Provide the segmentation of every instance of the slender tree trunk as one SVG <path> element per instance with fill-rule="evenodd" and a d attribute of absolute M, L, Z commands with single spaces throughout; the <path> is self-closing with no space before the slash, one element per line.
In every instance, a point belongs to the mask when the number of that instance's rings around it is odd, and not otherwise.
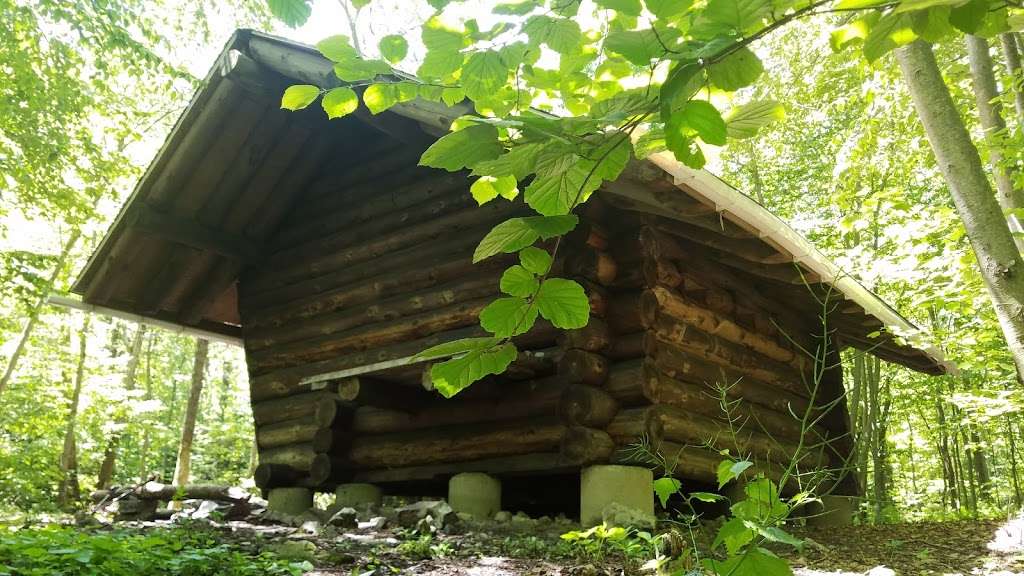
<path fill-rule="evenodd" d="M 151 422 L 147 422 L 143 428 L 141 445 L 139 459 L 139 477 L 140 481 L 144 481 L 149 477 L 150 473 L 148 466 L 148 460 L 150 445 L 150 434 Z M 145 387 L 145 400 L 152 400 L 152 353 L 154 341 L 156 337 L 156 333 L 150 333 L 146 348 Z"/>
<path fill-rule="evenodd" d="M 973 425 L 970 429 L 970 438 L 972 449 L 974 472 L 977 481 L 980 498 L 985 501 L 991 501 L 991 475 L 987 458 L 980 435 Z"/>
<path fill-rule="evenodd" d="M 942 463 L 944 484 L 945 484 L 944 499 L 947 494 L 949 497 L 949 501 L 954 509 L 959 509 L 959 505 L 957 476 L 951 455 L 949 445 L 949 438 L 945 414 L 941 398 L 936 398 L 935 402 L 937 418 L 938 448 L 940 459 Z"/>
<path fill-rule="evenodd" d="M 85 315 L 80 334 L 79 351 L 75 379 L 69 405 L 69 414 L 66 427 L 60 465 L 63 477 L 58 496 L 58 502 L 62 509 L 72 509 L 80 497 L 80 488 L 78 480 L 77 446 L 76 439 L 76 426 L 82 388 L 84 383 L 85 363 L 87 356 L 87 343 L 89 335 L 90 315 Z"/>
<path fill-rule="evenodd" d="M 1014 98 L 1014 103 L 1018 120 L 1018 124 L 1024 120 L 1024 85 L 1024 74 L 1022 74 L 1021 58 L 1017 39 L 1014 33 L 1009 32 L 1000 34 L 1000 41 L 1008 72 L 1011 78 L 1012 89 Z"/>
<path fill-rule="evenodd" d="M 909 411 L 906 415 L 907 429 L 909 434 L 908 449 L 908 460 L 912 491 L 917 494 L 919 490 L 917 482 L 917 472 L 915 450 L 915 440 L 914 429 L 910 419 Z"/>
<path fill-rule="evenodd" d="M 1006 420 L 1007 437 L 1009 445 L 1009 453 L 1011 465 L 1012 484 L 1014 491 L 1014 497 L 1015 507 L 1018 511 L 1024 503 L 1022 499 L 1022 493 L 1018 473 L 1018 469 L 1016 453 L 1016 447 L 1015 432 L 1012 424 L 1012 420 L 1007 415 Z"/>
<path fill-rule="evenodd" d="M 1006 219 L 1012 232 L 1020 232 L 1024 231 L 1018 216 L 1008 211 L 1024 208 L 1024 191 L 1014 188 L 1014 171 L 1007 165 L 1003 154 L 1004 144 L 1001 140 L 1005 137 L 1006 125 L 1002 113 L 994 69 L 987 39 L 972 35 L 965 35 L 976 102 L 980 123 L 985 132 L 990 164 L 996 187 L 996 199 L 1006 215 Z M 1017 243 L 1018 249 L 1024 248 L 1024 241 L 1018 238 Z"/>
<path fill-rule="evenodd" d="M 208 358 L 208 340 L 198 338 L 196 346 L 191 384 L 183 425 L 174 477 L 174 485 L 183 486 L 188 483 L 190 474 L 191 453 L 197 416 Z"/>
<path fill-rule="evenodd" d="M 16 370 L 19 361 L 33 332 L 42 308 L 46 303 L 51 291 L 63 272 L 71 253 L 81 236 L 80 230 L 75 229 L 64 245 L 52 272 L 42 292 L 30 311 L 25 325 L 0 380 L 0 396 L 5 390 Z"/>
<path fill-rule="evenodd" d="M 917 112 L 958 211 L 967 231 L 1000 324 L 1016 366 L 1019 380 L 1024 382 L 1024 274 L 1024 263 L 987 179 L 978 153 L 945 84 L 929 44 L 916 41 L 897 49 L 897 58 Z"/>
<path fill-rule="evenodd" d="M 112 481 L 116 466 L 116 458 L 122 434 L 122 430 L 116 430 L 111 436 L 105 449 L 103 459 L 98 473 L 97 484 L 97 489 L 108 489 Z M 135 386 L 137 369 L 141 353 L 142 344 L 146 329 L 146 325 L 140 324 L 134 336 L 131 347 L 130 354 L 125 376 L 123 380 L 123 385 L 126 390 L 133 390 Z M 123 415 L 117 418 L 117 424 L 122 425 L 127 421 Z"/>

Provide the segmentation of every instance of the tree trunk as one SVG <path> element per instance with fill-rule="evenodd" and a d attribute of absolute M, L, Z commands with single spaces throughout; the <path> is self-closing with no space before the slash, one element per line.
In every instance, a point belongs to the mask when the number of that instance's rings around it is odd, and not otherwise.
<path fill-rule="evenodd" d="M 1008 415 L 1006 421 L 1007 436 L 1009 444 L 1009 452 L 1011 465 L 1012 483 L 1014 490 L 1014 501 L 1016 509 L 1020 509 L 1024 501 L 1018 475 L 1018 467 L 1016 453 L 1015 431 L 1011 419 Z"/>
<path fill-rule="evenodd" d="M 76 374 L 70 404 L 60 464 L 63 475 L 62 481 L 58 496 L 58 502 L 62 509 L 71 509 L 80 498 L 80 487 L 78 481 L 78 471 L 76 433 L 76 425 L 82 387 L 84 382 L 85 362 L 87 355 L 87 343 L 89 334 L 90 316 L 85 314 L 80 334 L 80 343 Z"/>
<path fill-rule="evenodd" d="M 1018 123 L 1024 122 L 1024 86 L 1021 85 L 1024 80 L 1024 73 L 1022 73 L 1021 59 L 1019 48 L 1015 34 L 1011 32 L 1000 34 L 1000 40 L 1008 72 L 1011 77 L 1012 89 L 1014 97 L 1014 103 L 1018 118 Z"/>
<path fill-rule="evenodd" d="M 966 40 L 977 108 L 981 125 L 985 132 L 989 154 L 989 161 L 996 187 L 996 199 L 1006 215 L 1006 219 L 1012 232 L 1024 231 L 1018 216 L 1007 211 L 1024 208 L 1024 191 L 1014 188 L 1014 173 L 1011 167 L 1007 165 L 1003 154 L 1004 144 L 1000 140 L 1005 135 L 1006 127 L 1002 114 L 998 90 L 987 39 L 972 35 L 966 35 Z M 1017 239 L 1018 248 L 1024 248 L 1024 241 Z"/>
<path fill-rule="evenodd" d="M 111 483 L 115 472 L 117 451 L 123 431 L 117 428 L 111 436 L 104 453 L 104 457 L 99 470 L 97 481 L 97 489 L 108 489 Z M 135 386 L 137 369 L 140 356 L 142 343 L 146 330 L 146 326 L 140 323 L 133 339 L 130 354 L 125 376 L 123 380 L 123 385 L 126 390 L 133 390 Z M 124 415 L 119 415 L 116 419 L 116 423 L 120 426 L 124 425 L 127 419 Z"/>
<path fill-rule="evenodd" d="M 4 371 L 3 375 L 0 379 L 0 396 L 5 390 L 17 367 L 19 361 L 32 334 L 42 308 L 45 304 L 55 284 L 60 277 L 65 267 L 70 254 L 82 235 L 79 230 L 75 229 L 64 245 L 56 264 L 42 292 L 30 310 L 26 324 Z"/>
<path fill-rule="evenodd" d="M 1014 359 L 1019 380 L 1024 380 L 1024 264 L 982 167 L 981 160 L 946 86 L 929 44 L 916 41 L 897 50 L 897 59 L 935 156 L 968 234 L 1010 351 Z"/>
<path fill-rule="evenodd" d="M 201 338 L 197 339 L 190 390 L 186 408 L 178 454 L 174 475 L 174 485 L 183 486 L 187 484 L 190 476 L 191 453 L 199 404 L 207 367 L 209 342 Z"/>
<path fill-rule="evenodd" d="M 140 452 L 139 463 L 139 480 L 144 482 L 149 474 L 148 463 L 147 464 L 150 445 L 150 425 L 145 425 L 143 429 L 143 435 Z M 145 380 L 145 394 L 144 398 L 148 401 L 152 399 L 152 352 L 156 333 L 151 333 L 147 342 L 146 357 Z"/>

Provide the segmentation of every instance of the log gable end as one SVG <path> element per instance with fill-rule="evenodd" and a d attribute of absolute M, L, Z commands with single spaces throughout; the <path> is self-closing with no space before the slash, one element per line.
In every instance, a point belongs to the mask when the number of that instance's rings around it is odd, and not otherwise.
<path fill-rule="evenodd" d="M 509 256 L 471 264 L 472 250 L 493 224 L 530 211 L 520 200 L 475 206 L 466 176 L 418 167 L 419 154 L 464 110 L 413 101 L 376 116 L 360 114 L 329 122 L 314 111 L 283 113 L 276 105 L 282 87 L 295 81 L 330 85 L 330 65 L 313 50 L 271 37 L 242 30 L 231 42 L 74 287 L 88 305 L 187 326 L 244 341 L 260 459 L 258 485 L 328 487 L 352 480 L 402 485 L 474 470 L 501 475 L 554 474 L 593 463 L 629 461 L 641 439 L 675 463 L 677 476 L 712 483 L 720 449 L 754 458 L 760 471 L 775 477 L 794 456 L 806 467 L 844 468 L 851 452 L 837 351 L 850 345 L 928 373 L 947 370 L 940 357 L 880 330 L 885 324 L 907 332 L 912 325 L 834 267 L 774 217 L 706 173 L 685 170 L 662 159 L 632 164 L 618 181 L 606 184 L 582 210 L 580 226 L 565 240 L 554 273 L 580 281 L 590 297 L 592 317 L 584 329 L 563 333 L 542 322 L 515 340 L 522 353 L 505 374 L 478 383 L 449 401 L 434 393 L 413 355 L 432 345 L 482 333 L 476 316 L 498 293 L 498 280 Z M 838 472 L 839 492 L 857 493 L 849 477 Z M 802 445 L 799 414 L 815 418 Z"/>

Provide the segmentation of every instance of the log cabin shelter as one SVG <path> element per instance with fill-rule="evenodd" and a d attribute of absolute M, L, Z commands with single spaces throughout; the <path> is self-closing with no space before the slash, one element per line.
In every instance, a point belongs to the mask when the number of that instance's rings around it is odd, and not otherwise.
<path fill-rule="evenodd" d="M 260 464 L 256 479 L 262 488 L 302 486 L 326 490 L 343 483 L 364 482 L 399 491 L 439 482 L 458 472 L 485 472 L 514 482 L 574 473 L 591 464 L 628 461 L 627 448 L 643 438 L 677 460 L 675 474 L 698 483 L 711 482 L 720 456 L 708 445 L 724 439 L 716 386 L 726 385 L 747 425 L 729 442 L 767 469 L 791 457 L 800 429 L 791 413 L 828 405 L 831 410 L 811 432 L 830 440 L 815 461 L 841 469 L 851 449 L 838 352 L 849 346 L 926 374 L 939 375 L 953 369 L 908 320 L 836 266 L 768 210 L 707 172 L 685 168 L 665 153 L 632 163 L 617 181 L 605 184 L 582 210 L 580 227 L 567 239 L 555 264 L 559 275 L 579 279 L 591 299 L 592 319 L 581 331 L 561 332 L 541 323 L 516 341 L 522 353 L 505 374 L 478 383 L 447 401 L 424 383 L 424 365 L 410 358 L 430 345 L 479 334 L 477 314 L 498 292 L 498 279 L 508 259 L 471 263 L 473 248 L 494 223 L 528 212 L 521 200 L 475 206 L 468 177 L 417 166 L 420 153 L 472 108 L 412 100 L 374 116 L 364 109 L 330 122 L 316 105 L 296 113 L 279 109 L 281 91 L 293 83 L 338 86 L 331 64 L 311 47 L 245 29 L 234 34 L 74 285 L 86 305 L 176 325 L 245 346 Z M 826 369 L 815 379 L 814 362 L 806 353 L 827 342 Z M 851 476 L 838 474 L 838 491 L 857 494 Z"/>

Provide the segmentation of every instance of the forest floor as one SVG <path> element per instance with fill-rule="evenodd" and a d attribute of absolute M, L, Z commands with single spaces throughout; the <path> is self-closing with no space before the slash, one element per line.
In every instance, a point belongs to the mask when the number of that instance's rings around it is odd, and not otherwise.
<path fill-rule="evenodd" d="M 177 528 L 170 522 L 122 523 L 112 526 L 75 529 L 94 534 L 115 530 L 143 534 L 169 530 L 211 535 L 205 541 L 209 547 L 234 547 L 255 557 L 266 552 L 289 561 L 302 562 L 305 576 L 378 576 L 400 574 L 431 576 L 510 576 L 514 575 L 605 576 L 646 573 L 638 569 L 651 555 L 642 545 L 630 551 L 620 549 L 584 550 L 559 538 L 565 527 L 558 522 L 530 525 L 527 531 L 513 525 L 478 527 L 459 534 L 422 534 L 400 529 L 329 529 L 313 534 L 296 527 L 238 522 L 190 522 Z M 1009 522 L 985 521 L 902 524 L 821 529 L 795 528 L 791 531 L 806 540 L 801 553 L 778 551 L 792 562 L 797 576 L 987 575 L 992 576 L 1024 575 L 1024 519 Z"/>

